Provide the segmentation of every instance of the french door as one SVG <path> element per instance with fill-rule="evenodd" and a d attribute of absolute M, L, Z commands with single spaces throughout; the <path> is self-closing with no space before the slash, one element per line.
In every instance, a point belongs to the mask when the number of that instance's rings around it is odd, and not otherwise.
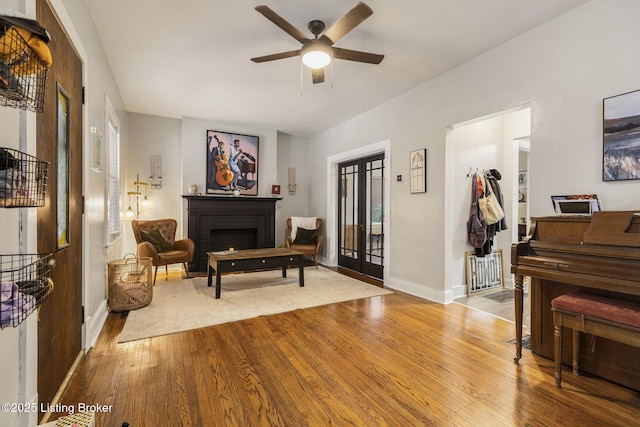
<path fill-rule="evenodd" d="M 384 251 L 384 153 L 354 160 L 339 164 L 339 183 L 338 194 L 339 198 L 338 233 L 339 250 L 338 265 L 377 278 L 383 279 Z"/>

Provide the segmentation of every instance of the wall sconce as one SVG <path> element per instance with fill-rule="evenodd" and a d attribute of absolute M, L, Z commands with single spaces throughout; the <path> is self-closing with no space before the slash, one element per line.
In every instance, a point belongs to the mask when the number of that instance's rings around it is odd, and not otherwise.
<path fill-rule="evenodd" d="M 130 219 L 137 218 L 138 220 L 141 210 L 143 213 L 149 211 L 151 205 L 149 200 L 147 196 L 147 188 L 149 185 L 149 183 L 140 181 L 138 174 L 134 183 L 136 187 L 136 191 L 131 191 L 127 192 L 128 197 L 129 201 L 129 206 L 125 213 L 125 218 Z M 135 204 L 136 208 L 135 213 L 131 206 L 131 198 L 133 195 L 135 198 Z M 140 187 L 144 188 L 144 196 L 142 200 L 139 198 L 143 196 Z"/>
<path fill-rule="evenodd" d="M 289 168 L 288 171 L 288 183 L 289 195 L 295 195 L 297 186 L 296 183 L 296 169 L 294 168 Z"/>
<path fill-rule="evenodd" d="M 162 186 L 161 158 L 160 156 L 159 156 L 150 156 L 151 169 L 150 182 L 152 189 L 160 189 Z"/>

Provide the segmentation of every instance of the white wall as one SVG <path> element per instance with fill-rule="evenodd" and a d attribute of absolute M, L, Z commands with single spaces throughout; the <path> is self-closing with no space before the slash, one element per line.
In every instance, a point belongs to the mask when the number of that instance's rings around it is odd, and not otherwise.
<path fill-rule="evenodd" d="M 107 315 L 107 262 L 121 257 L 121 240 L 114 242 L 111 246 L 107 246 L 107 227 L 106 204 L 107 184 L 106 171 L 97 172 L 91 168 L 95 154 L 94 135 L 89 129 L 97 129 L 106 138 L 106 98 L 107 96 L 120 122 L 121 154 L 122 170 L 126 170 L 126 164 L 127 128 L 127 118 L 123 102 L 86 4 L 84 0 L 50 0 L 77 51 L 83 63 L 83 83 L 85 87 L 85 104 L 83 108 L 83 148 L 84 166 L 83 191 L 85 199 L 85 209 L 83 235 L 84 253 L 83 265 L 85 320 L 83 342 L 83 347 L 87 349 L 94 345 Z M 101 145 L 103 164 L 106 164 L 106 144 Z"/>
<path fill-rule="evenodd" d="M 24 336 L 29 336 L 37 333 L 37 326 L 30 327 L 31 323 L 36 325 L 31 315 L 20 327 L 14 328 L 9 327 L 0 331 L 0 376 L 3 380 L 3 387 L 0 387 L 0 402 L 23 402 L 30 401 L 35 393 L 33 382 L 27 384 L 26 369 L 33 366 L 34 352 L 37 348 L 25 345 Z M 0 222 L 4 225 L 3 229 L 7 232 L 0 241 L 0 254 L 17 254 L 26 248 L 20 246 L 20 238 L 22 234 L 20 225 L 22 209 L 0 209 Z M 0 107 L 0 146 L 15 149 L 20 149 L 20 114 L 19 110 L 6 107 Z M 0 425 L 20 425 L 20 414 L 0 412 Z M 0 7 L 24 12 L 25 3 L 15 0 L 0 0 Z M 27 395 L 26 386 L 30 389 Z M 35 226 L 35 223 L 25 225 Z"/>
<path fill-rule="evenodd" d="M 277 171 L 278 182 L 281 186 L 281 192 L 280 196 L 282 200 L 276 203 L 276 246 L 283 244 L 286 232 L 286 219 L 292 216 L 320 216 L 308 211 L 309 183 L 308 176 L 306 172 L 308 161 L 308 138 L 278 132 L 278 148 Z M 295 195 L 290 195 L 288 185 L 288 168 L 296 168 L 296 191 Z"/>
<path fill-rule="evenodd" d="M 20 334 L 23 327 L 18 328 L 7 328 L 0 331 L 0 373 L 3 379 L 3 385 L 0 389 L 0 402 L 16 402 L 20 395 L 19 388 L 25 381 L 20 372 L 24 364 L 20 359 Z M 19 209 L 1 209 L 0 214 L 0 221 L 6 226 L 2 227 L 9 232 L 0 241 L 0 250 L 2 254 L 19 253 Z M 3 131 L 0 135 L 0 146 L 10 148 L 19 149 L 19 111 L 0 106 L 0 127 Z M 0 412 L 0 425 L 15 425 L 18 415 Z M 27 318 L 27 322 L 32 321 L 31 317 Z M 0 5 L 5 6 L 4 1 Z"/>
<path fill-rule="evenodd" d="M 162 185 L 160 189 L 152 189 L 150 185 L 146 188 L 151 205 L 149 210 L 140 212 L 140 219 L 174 218 L 180 222 L 182 214 L 182 200 L 181 195 L 187 193 L 182 177 L 181 120 L 140 114 L 128 113 L 128 136 L 130 141 L 126 154 L 127 164 L 123 178 L 124 194 L 124 200 L 123 211 L 130 205 L 136 212 L 135 197 L 126 197 L 127 192 L 137 190 L 133 184 L 139 175 L 140 181 L 149 183 L 151 172 L 151 156 L 161 156 Z M 136 244 L 133 235 L 130 221 L 124 220 L 123 225 L 124 239 L 123 254 L 130 253 L 136 254 Z M 186 235 L 179 227 L 176 237 L 179 239 Z M 190 166 L 195 163 L 194 159 L 189 159 Z M 172 268 L 180 268 L 180 263 L 172 266 Z M 138 187 L 141 192 L 145 192 L 145 187 Z"/>
<path fill-rule="evenodd" d="M 640 39 L 640 2 L 633 0 L 595 0 L 568 13 L 427 82 L 412 90 L 337 126 L 313 136 L 309 145 L 310 169 L 310 211 L 327 213 L 326 165 L 321 159 L 387 138 L 391 140 L 393 162 L 385 176 L 408 175 L 409 168 L 408 155 L 411 150 L 427 147 L 427 194 L 409 195 L 408 181 L 393 183 L 390 196 L 393 240 L 386 242 L 395 257 L 385 267 L 390 275 L 386 285 L 431 299 L 447 301 L 453 284 L 445 280 L 445 229 L 451 221 L 445 214 L 446 166 L 446 130 L 455 124 L 525 105 L 531 105 L 532 115 L 529 200 L 531 216 L 554 214 L 548 197 L 552 194 L 597 193 L 608 210 L 639 208 L 640 188 L 637 181 L 606 183 L 601 181 L 602 141 L 601 130 L 603 98 L 640 89 L 640 51 L 633 49 L 633 41 Z"/>
<path fill-rule="evenodd" d="M 126 153 L 127 163 L 124 193 L 135 190 L 132 184 L 139 172 L 141 181 L 147 181 L 150 170 L 150 156 L 159 155 L 162 159 L 163 186 L 161 190 L 148 190 L 152 208 L 140 218 L 172 217 L 178 219 L 178 238 L 188 236 L 186 203 L 181 196 L 188 194 L 188 185 L 196 184 L 202 193 L 206 184 L 206 131 L 212 130 L 259 136 L 258 183 L 258 197 L 271 197 L 271 186 L 279 183 L 282 187 L 281 196 L 283 200 L 276 203 L 276 245 L 283 244 L 287 217 L 294 215 L 306 215 L 308 207 L 308 181 L 306 171 L 308 160 L 308 139 L 242 123 L 232 123 L 188 117 L 177 119 L 128 113 L 129 144 Z M 131 233 L 129 221 L 124 221 L 125 236 L 121 254 L 136 253 L 135 242 Z M 287 188 L 287 174 L 289 166 L 297 168 L 297 195 L 289 195 Z M 170 269 L 178 269 L 181 265 L 175 264 Z M 134 198 L 131 204 L 135 211 Z"/>
<path fill-rule="evenodd" d="M 285 134 L 273 129 L 267 129 L 240 123 L 231 123 L 187 117 L 179 119 L 128 113 L 128 148 L 123 155 L 127 159 L 126 174 L 124 185 L 124 209 L 128 208 L 126 192 L 135 190 L 133 183 L 139 173 L 141 181 L 149 181 L 150 165 L 150 156 L 159 155 L 162 159 L 163 186 L 160 190 L 149 190 L 151 210 L 141 214 L 140 218 L 172 217 L 178 219 L 178 238 L 188 236 L 186 203 L 181 196 L 188 194 L 188 185 L 195 184 L 202 193 L 206 184 L 206 130 L 213 130 L 259 136 L 258 197 L 271 197 L 271 185 L 281 184 L 281 200 L 276 205 L 276 245 L 284 244 L 287 217 L 297 215 L 304 216 L 308 214 L 309 182 L 306 170 L 308 162 L 308 138 Z M 123 221 L 124 237 L 120 255 L 135 253 L 136 249 L 129 221 Z M 295 167 L 297 171 L 297 195 L 288 195 L 288 167 Z M 168 267 L 175 270 L 182 267 L 177 264 Z M 135 211 L 135 198 L 130 201 Z"/>
<path fill-rule="evenodd" d="M 0 330 L 0 376 L 2 383 L 0 390 L 0 402 L 37 404 L 37 317 L 32 314 L 17 327 L 10 327 Z M 37 242 L 36 238 L 37 220 L 35 208 L 22 208 L 18 209 L 0 209 L 0 221 L 3 225 L 3 237 L 0 242 L 0 252 L 3 256 L 3 261 L 7 261 L 6 255 L 37 252 Z M 35 151 L 36 143 L 35 125 L 36 113 L 26 112 L 7 107 L 0 107 L 0 146 L 23 151 L 33 155 Z M 23 412 L 21 413 L 0 411 L 0 425 L 13 426 L 25 426 L 34 425 L 37 421 L 37 414 Z M 35 3 L 23 0 L 0 0 L 0 8 L 23 13 L 29 16 L 35 16 Z"/>
<path fill-rule="evenodd" d="M 17 327 L 10 327 L 0 330 L 0 376 L 2 383 L 0 390 L 0 402 L 5 403 L 23 402 L 28 403 L 37 402 L 37 385 L 33 373 L 37 371 L 37 345 L 33 342 L 37 340 L 37 321 L 35 315 L 31 315 Z M 0 252 L 5 262 L 7 254 L 34 253 L 36 249 L 35 242 L 25 241 L 29 233 L 37 227 L 33 214 L 34 208 L 0 209 L 0 221 L 3 225 L 3 237 L 0 241 Z M 33 122 L 34 113 L 27 113 L 8 107 L 0 107 L 0 146 L 20 150 L 20 134 L 26 130 L 20 126 L 20 116 L 24 120 L 28 115 Z M 28 414 L 23 414 L 0 411 L 0 426 L 26 426 L 30 421 Z M 18 11 L 18 2 L 0 0 L 0 8 L 10 8 Z M 28 136 L 30 146 L 28 152 L 34 154 L 35 134 L 31 131 Z"/>
<path fill-rule="evenodd" d="M 185 195 L 188 184 L 197 184 L 199 188 L 205 188 L 206 180 L 206 131 L 210 130 L 259 136 L 258 191 L 258 197 L 271 197 L 271 185 L 278 181 L 277 170 L 276 166 L 278 159 L 277 131 L 273 129 L 268 129 L 243 123 L 232 123 L 186 117 L 182 119 L 182 146 L 183 190 Z"/>
<path fill-rule="evenodd" d="M 244 123 L 232 123 L 186 117 L 181 120 L 182 127 L 181 136 L 181 157 L 179 161 L 182 169 L 182 194 L 187 194 L 187 187 L 191 184 L 197 184 L 200 189 L 204 189 L 206 184 L 206 131 L 210 130 L 259 136 L 258 171 L 258 197 L 271 197 L 271 186 L 279 182 L 278 171 L 278 132 L 274 129 L 268 129 Z M 182 219 L 183 235 L 187 236 L 187 219 L 186 202 L 183 202 L 183 210 Z M 281 228 L 281 218 L 276 227 Z"/>

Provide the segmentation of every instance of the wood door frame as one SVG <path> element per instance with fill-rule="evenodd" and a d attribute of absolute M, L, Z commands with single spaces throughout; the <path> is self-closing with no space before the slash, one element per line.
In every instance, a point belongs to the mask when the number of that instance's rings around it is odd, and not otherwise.
<path fill-rule="evenodd" d="M 384 166 L 386 170 L 390 171 L 391 151 L 391 140 L 387 139 L 327 157 L 326 167 L 327 211 L 326 229 L 325 256 L 326 265 L 338 266 L 338 195 L 337 191 L 339 179 L 338 164 L 343 162 L 384 152 Z M 391 204 L 391 179 L 385 179 L 384 186 L 384 191 L 386 195 L 384 210 L 384 221 L 385 239 L 387 243 L 384 247 L 384 264 L 383 279 L 384 283 L 389 284 L 389 273 L 392 262 L 390 247 L 392 233 L 390 208 Z"/>

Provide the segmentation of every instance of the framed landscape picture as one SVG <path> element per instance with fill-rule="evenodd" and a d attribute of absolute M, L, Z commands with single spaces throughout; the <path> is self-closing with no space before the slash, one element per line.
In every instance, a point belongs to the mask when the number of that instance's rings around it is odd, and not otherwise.
<path fill-rule="evenodd" d="M 603 100 L 603 181 L 615 181 L 640 179 L 640 90 L 608 98 Z"/>
<path fill-rule="evenodd" d="M 258 196 L 258 159 L 259 137 L 255 136 L 207 130 L 206 139 L 206 157 L 207 161 L 206 194 L 224 194 Z"/>

